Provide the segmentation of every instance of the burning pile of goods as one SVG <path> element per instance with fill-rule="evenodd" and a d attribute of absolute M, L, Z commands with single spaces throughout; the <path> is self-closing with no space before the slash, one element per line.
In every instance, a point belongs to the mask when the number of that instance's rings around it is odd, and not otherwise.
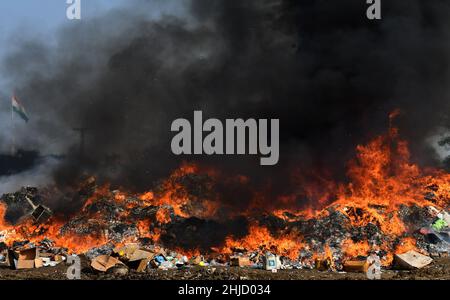
<path fill-rule="evenodd" d="M 269 211 L 244 211 L 232 213 L 218 201 L 214 201 L 213 187 L 215 172 L 201 172 L 196 165 L 184 165 L 151 192 L 135 195 L 97 185 L 94 178 L 87 179 L 79 189 L 73 201 L 80 206 L 77 212 L 70 215 L 60 216 L 44 205 L 46 196 L 53 191 L 46 189 L 24 188 L 16 193 L 3 195 L 0 210 L 1 259 L 5 265 L 15 268 L 51 266 L 65 260 L 67 256 L 84 254 L 89 260 L 92 268 L 100 272 L 123 268 L 144 272 L 150 269 L 182 269 L 194 266 L 234 266 L 272 270 L 285 269 L 312 269 L 340 271 L 366 271 L 368 266 L 367 257 L 377 257 L 386 269 L 396 265 L 406 268 L 420 268 L 432 262 L 432 257 L 447 256 L 450 249 L 450 216 L 447 211 L 450 201 L 450 174 L 439 170 L 422 170 L 410 162 L 407 143 L 399 139 L 397 130 L 392 128 L 388 134 L 377 138 L 365 146 L 358 146 L 356 159 L 350 163 L 348 184 L 323 184 L 322 193 L 310 192 L 311 200 L 317 201 L 313 207 L 286 208 Z M 285 195 L 283 199 L 284 207 L 295 207 L 296 195 Z M 324 200 L 332 196 L 332 201 Z"/>

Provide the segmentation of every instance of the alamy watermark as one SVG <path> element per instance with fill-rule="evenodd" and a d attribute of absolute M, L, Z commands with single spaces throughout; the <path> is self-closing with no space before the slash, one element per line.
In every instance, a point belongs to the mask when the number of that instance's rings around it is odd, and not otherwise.
<path fill-rule="evenodd" d="M 176 155 L 200 155 L 204 154 L 209 155 L 261 155 L 260 162 L 261 165 L 276 165 L 279 160 L 279 119 L 262 119 L 258 120 L 252 119 L 226 119 L 224 124 L 221 120 L 215 119 L 209 119 L 203 122 L 203 116 L 202 111 L 194 111 L 194 122 L 193 127 L 188 119 L 178 119 L 174 121 L 171 126 L 171 132 L 178 132 L 173 138 L 171 144 L 171 150 Z M 269 132 L 269 121 L 270 123 L 270 135 Z M 206 131 L 207 135 L 203 136 Z"/>
<path fill-rule="evenodd" d="M 66 10 L 66 13 L 67 19 L 72 20 L 80 20 L 81 18 L 81 0 L 66 0 L 66 2 L 68 6 Z M 366 15 L 369 20 L 379 20 L 382 18 L 381 11 L 381 0 L 366 0 L 366 2 L 369 6 L 366 11 Z"/>
<path fill-rule="evenodd" d="M 382 19 L 381 8 L 381 0 L 366 0 L 366 2 L 369 6 L 366 13 L 368 19 L 371 20 L 380 20 Z"/>
<path fill-rule="evenodd" d="M 67 19 L 72 20 L 80 20 L 81 18 L 81 0 L 66 0 L 66 2 L 68 5 L 66 12 Z"/>
<path fill-rule="evenodd" d="M 81 262 L 80 257 L 74 255 L 71 255 L 67 256 L 67 263 L 69 266 L 67 270 L 66 275 L 69 280 L 76 280 L 81 279 Z"/>

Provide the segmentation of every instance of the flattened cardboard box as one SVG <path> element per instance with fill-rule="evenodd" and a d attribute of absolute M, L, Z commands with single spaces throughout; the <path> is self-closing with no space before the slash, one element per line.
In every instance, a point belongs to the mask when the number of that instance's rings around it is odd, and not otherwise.
<path fill-rule="evenodd" d="M 396 254 L 394 257 L 395 267 L 409 270 L 420 269 L 432 263 L 433 259 L 429 257 L 417 252 L 413 250 L 412 250 L 402 254 Z"/>
<path fill-rule="evenodd" d="M 113 251 L 113 252 L 126 259 L 130 259 L 132 257 L 133 253 L 139 249 L 139 245 L 135 243 L 131 243 L 121 247 L 116 247 Z"/>
<path fill-rule="evenodd" d="M 148 251 L 138 249 L 136 250 L 135 250 L 129 258 L 129 260 L 130 262 L 139 261 L 146 259 L 147 259 L 151 260 L 155 255 L 156 254 Z"/>
<path fill-rule="evenodd" d="M 115 258 L 107 255 L 102 255 L 93 259 L 91 263 L 91 267 L 98 271 L 105 272 L 111 268 L 117 265 L 124 265 L 122 262 Z"/>

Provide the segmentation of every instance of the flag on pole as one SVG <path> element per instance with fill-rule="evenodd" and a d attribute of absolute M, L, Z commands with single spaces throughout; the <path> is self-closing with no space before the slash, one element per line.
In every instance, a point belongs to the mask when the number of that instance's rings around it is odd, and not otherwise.
<path fill-rule="evenodd" d="M 12 110 L 17 114 L 26 122 L 30 121 L 29 120 L 29 118 L 24 107 L 19 100 L 15 95 L 13 95 L 12 100 Z"/>

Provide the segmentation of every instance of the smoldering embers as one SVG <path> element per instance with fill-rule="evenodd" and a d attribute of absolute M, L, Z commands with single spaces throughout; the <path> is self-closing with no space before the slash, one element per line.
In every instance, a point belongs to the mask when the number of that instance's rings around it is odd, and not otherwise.
<path fill-rule="evenodd" d="M 209 119 L 203 122 L 203 116 L 202 111 L 194 111 L 194 118 L 193 135 L 190 120 L 180 118 L 174 121 L 171 126 L 171 132 L 179 132 L 173 138 L 171 144 L 172 152 L 176 155 L 200 155 L 204 154 L 209 155 L 232 155 L 236 154 L 241 155 L 247 154 L 252 155 L 260 154 L 262 156 L 260 160 L 260 165 L 276 165 L 279 160 L 279 119 L 270 119 L 270 126 L 271 130 L 269 136 L 268 119 L 262 119 L 258 120 L 252 119 L 226 119 L 225 124 L 225 128 L 221 121 L 217 119 Z M 203 132 L 210 132 L 207 136 L 203 137 Z M 193 150 L 192 147 L 192 135 L 193 137 Z M 224 135 L 226 143 L 224 145 Z M 270 135 L 270 145 L 268 142 Z M 248 144 L 248 153 L 246 148 Z"/>

